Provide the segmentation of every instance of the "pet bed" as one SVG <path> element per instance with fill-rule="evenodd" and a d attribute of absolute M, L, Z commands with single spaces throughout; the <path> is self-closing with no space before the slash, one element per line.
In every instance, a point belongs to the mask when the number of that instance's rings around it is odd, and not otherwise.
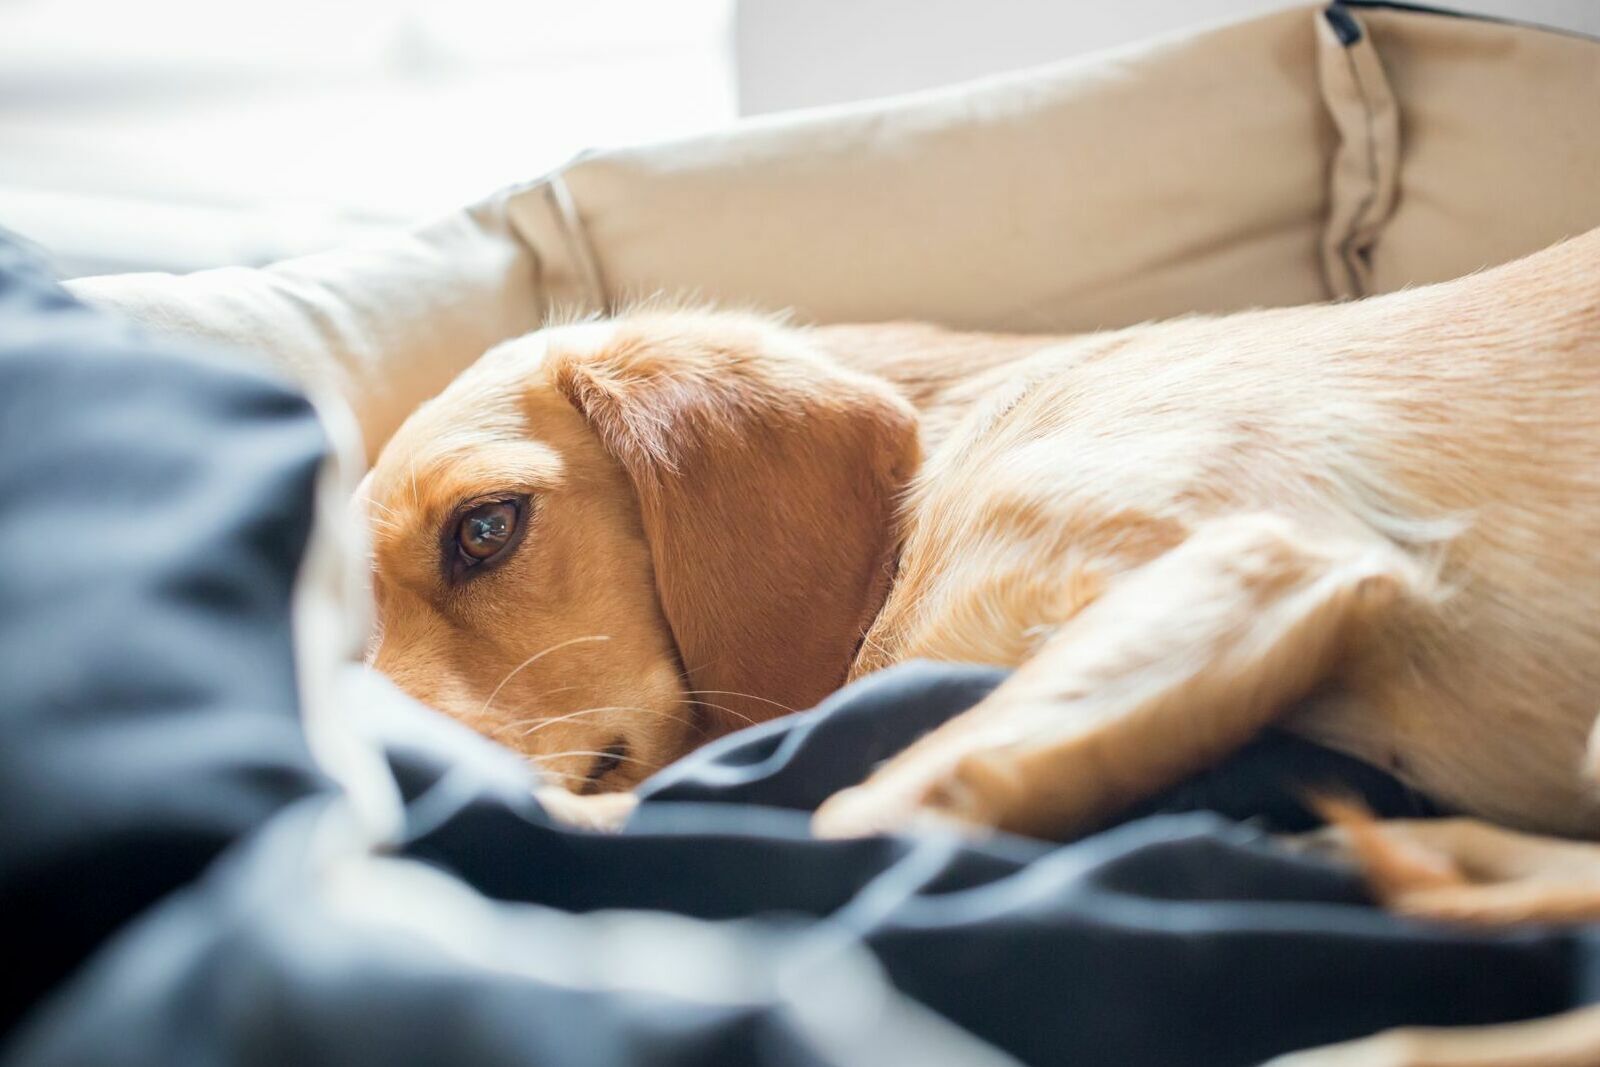
<path fill-rule="evenodd" d="M 659 290 L 791 311 L 804 322 L 912 318 L 994 329 L 1087 330 L 1180 313 L 1350 297 L 1455 276 L 1600 225 L 1600 43 L 1546 31 L 1383 5 L 1338 4 L 1290 11 L 1082 61 L 902 99 L 765 120 L 687 142 L 601 151 L 400 240 L 249 270 L 87 279 L 64 294 L 10 246 L 0 247 L 0 719 L 0 920 L 11 952 L 0 1063 L 966 1064 L 1240 1064 L 1397 1025 L 1485 1023 L 1541 1015 L 1595 1000 L 1596 944 L 1588 930 L 1468 934 L 1397 920 L 1370 907 L 1348 872 L 1280 845 L 1266 831 L 1306 825 L 1293 796 L 1305 783 L 1342 783 L 1390 814 L 1426 814 L 1428 805 L 1376 770 L 1277 734 L 1147 806 L 1119 827 L 1064 847 L 1002 836 L 976 844 L 939 836 L 813 841 L 803 811 L 997 682 L 990 669 L 915 663 L 866 680 L 810 711 L 727 737 L 656 776 L 627 831 L 608 837 L 554 827 L 531 799 L 529 771 L 510 755 L 409 701 L 358 665 L 366 623 L 359 548 L 343 517 L 351 480 L 403 416 L 486 348 L 557 314 L 603 312 Z M 317 401 L 318 414 L 261 363 L 291 374 Z"/>

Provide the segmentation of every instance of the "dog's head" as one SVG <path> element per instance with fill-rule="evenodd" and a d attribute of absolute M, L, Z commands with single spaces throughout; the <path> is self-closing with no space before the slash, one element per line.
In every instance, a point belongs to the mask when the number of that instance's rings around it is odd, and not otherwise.
<path fill-rule="evenodd" d="M 660 313 L 551 329 L 497 347 L 409 419 L 384 449 L 360 494 L 373 527 L 378 633 L 374 663 L 411 694 L 533 758 L 576 792 L 626 788 L 707 738 L 787 709 L 807 707 L 843 681 L 860 638 L 886 592 L 892 568 L 895 501 L 919 462 L 915 418 L 887 384 L 836 366 L 800 332 L 733 315 Z"/>

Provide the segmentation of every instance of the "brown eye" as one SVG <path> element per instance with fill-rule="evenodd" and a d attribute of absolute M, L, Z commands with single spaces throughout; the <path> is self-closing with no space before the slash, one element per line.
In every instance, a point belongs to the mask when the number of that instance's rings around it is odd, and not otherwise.
<path fill-rule="evenodd" d="M 457 545 L 471 565 L 492 559 L 508 547 L 517 531 L 519 508 L 515 502 L 504 501 L 478 505 L 460 517 L 455 536 Z"/>
<path fill-rule="evenodd" d="M 587 779 L 594 783 L 617 768 L 627 757 L 627 745 L 621 738 L 598 753 Z"/>

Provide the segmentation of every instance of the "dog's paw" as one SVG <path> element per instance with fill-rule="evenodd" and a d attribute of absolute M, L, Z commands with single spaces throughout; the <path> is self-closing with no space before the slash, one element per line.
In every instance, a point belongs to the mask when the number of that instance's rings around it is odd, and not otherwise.
<path fill-rule="evenodd" d="M 578 795 L 559 787 L 547 786 L 535 790 L 535 798 L 544 810 L 555 821 L 571 828 L 602 832 L 615 832 L 621 829 L 637 806 L 638 799 L 635 794 L 626 792 Z"/>
<path fill-rule="evenodd" d="M 1392 908 L 1402 899 L 1414 893 L 1459 888 L 1469 881 L 1458 865 L 1456 853 L 1427 831 L 1428 822 L 1378 821 L 1361 802 L 1329 796 L 1312 798 L 1312 805 L 1328 822 L 1328 828 L 1308 840 L 1326 855 L 1345 860 L 1359 869 L 1377 900 Z M 1420 835 L 1415 827 L 1424 827 Z"/>
<path fill-rule="evenodd" d="M 954 831 L 967 836 L 980 836 L 999 826 L 1002 814 L 994 803 L 993 772 L 983 756 L 967 756 L 943 771 L 918 776 L 902 771 L 891 776 L 874 777 L 863 784 L 837 792 L 819 807 L 812 820 L 813 833 L 819 837 L 838 838 L 923 829 Z"/>
<path fill-rule="evenodd" d="M 916 817 L 915 801 L 903 796 L 895 796 L 868 784 L 845 789 L 832 795 L 816 810 L 810 823 L 814 836 L 821 838 L 853 838 L 904 830 Z"/>
<path fill-rule="evenodd" d="M 1347 861 L 1358 869 L 1378 902 L 1399 915 L 1451 924 L 1492 927 L 1530 923 L 1594 922 L 1600 915 L 1600 845 L 1523 834 L 1470 819 L 1401 820 L 1379 821 L 1358 804 L 1320 797 L 1314 804 L 1329 821 L 1329 829 L 1299 838 L 1291 847 Z"/>
<path fill-rule="evenodd" d="M 928 829 L 962 827 L 915 803 L 891 796 L 867 786 L 857 786 L 836 793 L 821 805 L 813 815 L 811 826 L 813 836 L 830 839 L 851 838 Z"/>

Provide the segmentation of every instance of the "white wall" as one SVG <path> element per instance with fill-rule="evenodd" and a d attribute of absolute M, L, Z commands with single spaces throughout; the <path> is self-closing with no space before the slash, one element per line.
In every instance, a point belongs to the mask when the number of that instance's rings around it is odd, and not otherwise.
<path fill-rule="evenodd" d="M 735 37 L 740 112 L 750 114 L 839 102 L 924 88 L 1069 57 L 1175 31 L 1237 19 L 1288 6 L 1312 6 L 1305 0 L 739 0 L 736 7 Z M 1600 0 L 1443 0 L 1440 6 L 1600 35 Z"/>

